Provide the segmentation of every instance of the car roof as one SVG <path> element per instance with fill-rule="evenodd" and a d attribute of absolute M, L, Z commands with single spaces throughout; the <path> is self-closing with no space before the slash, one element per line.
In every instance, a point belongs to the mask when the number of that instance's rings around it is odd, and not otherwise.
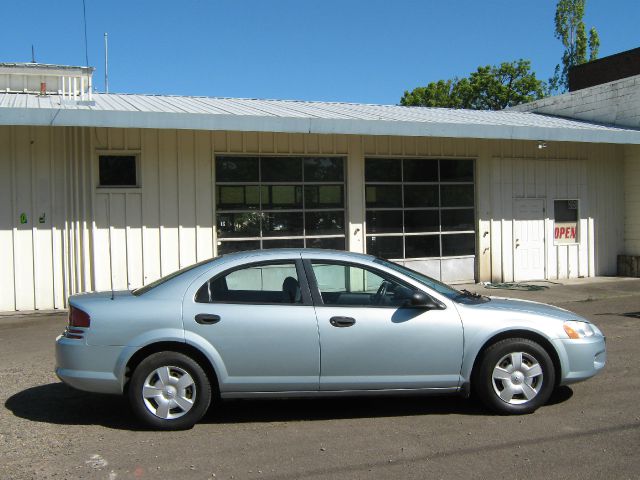
<path fill-rule="evenodd" d="M 250 257 L 258 257 L 266 259 L 274 259 L 292 257 L 303 254 L 306 258 L 335 258 L 359 260 L 372 260 L 376 257 L 360 253 L 338 250 L 311 248 L 273 248 L 275 249 L 253 250 L 237 252 L 222 255 L 223 260 L 238 260 Z"/>

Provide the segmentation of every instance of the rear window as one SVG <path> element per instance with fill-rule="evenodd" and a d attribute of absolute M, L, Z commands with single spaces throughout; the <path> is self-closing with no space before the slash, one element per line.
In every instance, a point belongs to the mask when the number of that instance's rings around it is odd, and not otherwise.
<path fill-rule="evenodd" d="M 183 268 L 161 278 L 149 284 L 137 289 L 133 290 L 131 294 L 138 296 L 142 295 L 159 286 L 174 278 L 195 268 L 205 264 L 213 261 L 219 257 L 214 257 Z"/>

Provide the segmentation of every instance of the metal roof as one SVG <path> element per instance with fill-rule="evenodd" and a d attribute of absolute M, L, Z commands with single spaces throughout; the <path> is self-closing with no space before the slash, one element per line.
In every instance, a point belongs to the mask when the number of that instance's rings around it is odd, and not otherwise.
<path fill-rule="evenodd" d="M 0 93 L 0 125 L 92 126 L 101 127 L 255 131 L 302 133 L 380 135 L 532 140 L 640 144 L 640 130 L 593 123 L 527 112 L 508 111 L 489 111 L 323 102 L 126 94 L 93 94 L 93 102 L 75 102 L 57 95 L 43 96 L 19 93 Z"/>

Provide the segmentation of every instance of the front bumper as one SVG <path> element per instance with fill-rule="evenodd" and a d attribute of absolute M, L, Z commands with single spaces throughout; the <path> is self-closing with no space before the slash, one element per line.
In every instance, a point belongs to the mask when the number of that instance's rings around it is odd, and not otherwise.
<path fill-rule="evenodd" d="M 585 380 L 595 375 L 603 369 L 606 363 L 606 345 L 605 338 L 601 336 L 593 336 L 593 337 L 581 339 L 557 339 L 553 340 L 554 345 L 559 355 L 561 365 L 562 373 L 560 380 L 560 385 L 566 385 Z"/>
<path fill-rule="evenodd" d="M 125 347 L 115 346 L 99 346 L 87 345 L 84 340 L 66 338 L 62 335 L 56 338 L 56 364 L 55 373 L 64 383 L 76 389 L 98 393 L 121 394 L 123 382 L 115 373 L 121 353 Z"/>

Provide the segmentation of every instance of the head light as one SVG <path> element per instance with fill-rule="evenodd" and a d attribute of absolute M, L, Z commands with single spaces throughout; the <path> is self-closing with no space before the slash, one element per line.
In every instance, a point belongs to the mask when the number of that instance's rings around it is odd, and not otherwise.
<path fill-rule="evenodd" d="M 582 321 L 568 321 L 563 324 L 564 330 L 568 336 L 572 339 L 579 339 L 591 337 L 596 335 L 597 330 L 590 323 Z"/>

